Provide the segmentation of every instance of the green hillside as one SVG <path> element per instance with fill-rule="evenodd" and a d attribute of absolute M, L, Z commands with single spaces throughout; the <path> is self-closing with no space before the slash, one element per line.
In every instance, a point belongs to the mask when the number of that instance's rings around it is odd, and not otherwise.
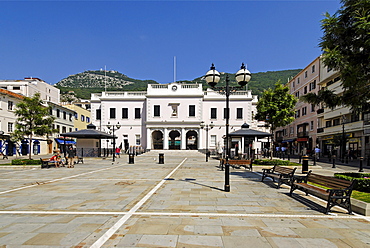
<path fill-rule="evenodd" d="M 145 91 L 148 84 L 157 84 L 157 82 L 153 80 L 139 80 L 130 78 L 123 74 L 116 71 L 109 71 L 105 72 L 101 70 L 95 71 L 87 71 L 69 76 L 56 84 L 55 86 L 61 90 L 62 95 L 68 95 L 68 92 L 74 91 L 76 98 L 85 99 L 90 99 L 91 93 L 98 93 L 105 90 L 110 91 Z M 264 90 L 273 87 L 275 83 L 280 80 L 283 83 L 288 82 L 288 78 L 291 78 L 301 71 L 301 69 L 297 69 L 293 70 L 271 71 L 265 72 L 253 73 L 251 81 L 248 85 L 248 89 L 252 91 L 253 94 L 261 96 Z M 191 81 L 184 81 L 184 83 L 202 83 L 205 90 L 208 86 L 202 76 Z M 236 86 L 235 78 L 234 74 L 229 74 L 230 85 Z M 221 76 L 221 80 L 219 86 L 225 85 L 225 80 L 226 74 Z"/>

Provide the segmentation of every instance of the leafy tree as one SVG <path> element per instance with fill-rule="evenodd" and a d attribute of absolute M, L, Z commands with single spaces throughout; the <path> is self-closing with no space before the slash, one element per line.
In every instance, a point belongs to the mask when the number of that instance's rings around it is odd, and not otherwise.
<path fill-rule="evenodd" d="M 40 98 L 40 94 L 36 93 L 33 97 L 25 97 L 22 101 L 17 104 L 14 112 L 17 117 L 13 138 L 18 140 L 22 137 L 27 136 L 29 139 L 29 159 L 31 159 L 32 139 L 35 136 L 43 136 L 48 135 L 56 131 L 51 127 L 56 117 L 52 116 L 49 116 L 50 111 L 50 107 L 45 107 L 42 100 Z"/>
<path fill-rule="evenodd" d="M 319 44 L 323 51 L 323 63 L 330 68 L 339 71 L 342 80 L 343 94 L 339 96 L 330 96 L 320 101 L 329 104 L 335 102 L 339 105 L 342 104 L 350 108 L 354 111 L 365 111 L 370 110 L 370 104 L 368 103 L 370 99 L 370 0 L 341 0 L 342 6 L 334 15 L 326 14 L 321 26 L 324 33 Z"/>
<path fill-rule="evenodd" d="M 289 87 L 282 85 L 279 80 L 275 85 L 274 89 L 270 88 L 264 91 L 262 96 L 259 100 L 257 106 L 257 114 L 255 115 L 255 119 L 260 121 L 264 121 L 270 125 L 272 136 L 272 144 L 274 141 L 274 132 L 276 128 L 290 124 L 294 119 L 295 110 L 294 109 L 297 100 L 294 96 L 289 93 Z"/>

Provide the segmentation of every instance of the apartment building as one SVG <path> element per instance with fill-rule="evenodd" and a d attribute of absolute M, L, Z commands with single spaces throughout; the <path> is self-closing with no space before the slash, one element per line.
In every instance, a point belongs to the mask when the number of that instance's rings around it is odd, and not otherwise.
<path fill-rule="evenodd" d="M 275 146 L 287 146 L 292 154 L 312 153 L 315 147 L 319 147 L 323 156 L 327 156 L 334 154 L 341 157 L 347 154 L 349 150 L 353 150 L 356 156 L 370 156 L 370 113 L 355 114 L 347 107 L 341 106 L 331 109 L 324 106 L 316 106 L 298 101 L 295 107 L 296 114 L 295 119 L 291 124 L 276 130 L 276 142 Z M 292 79 L 287 84 L 290 88 L 290 92 L 298 98 L 310 92 L 316 93 L 321 89 L 325 89 L 333 90 L 335 94 L 342 94 L 343 92 L 341 85 L 340 73 L 329 68 L 324 65 L 321 56 L 313 61 Z M 340 141 L 345 139 L 345 143 Z"/>
<path fill-rule="evenodd" d="M 317 116 L 316 114 L 317 106 L 299 101 L 295 104 L 295 120 L 287 126 L 276 129 L 275 133 L 276 137 L 275 139 L 276 143 L 275 146 L 287 147 L 291 154 L 301 154 L 303 151 L 308 152 L 312 151 L 318 143 L 316 130 L 318 126 Z M 320 73 L 320 57 L 318 57 L 308 65 L 287 83 L 291 94 L 298 98 L 308 93 L 317 93 L 319 89 Z"/>

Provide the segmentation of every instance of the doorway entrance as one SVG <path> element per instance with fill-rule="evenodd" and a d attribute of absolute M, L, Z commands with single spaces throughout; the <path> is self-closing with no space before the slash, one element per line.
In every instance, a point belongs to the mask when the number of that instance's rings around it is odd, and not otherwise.
<path fill-rule="evenodd" d="M 157 149 L 162 150 L 163 148 L 163 133 L 160 131 L 154 131 L 152 134 L 152 139 L 153 149 Z"/>
<path fill-rule="evenodd" d="M 197 150 L 198 148 L 198 133 L 196 131 L 192 130 L 190 131 L 188 131 L 186 135 L 186 149 L 189 150 Z"/>
<path fill-rule="evenodd" d="M 180 150 L 181 148 L 181 135 L 179 131 L 175 130 L 174 130 L 169 133 L 169 141 L 168 139 L 169 145 L 169 149 L 172 150 Z"/>

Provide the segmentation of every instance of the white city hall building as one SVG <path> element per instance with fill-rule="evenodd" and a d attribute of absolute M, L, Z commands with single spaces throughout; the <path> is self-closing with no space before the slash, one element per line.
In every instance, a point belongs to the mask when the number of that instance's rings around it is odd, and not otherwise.
<path fill-rule="evenodd" d="M 149 84 L 146 91 L 134 92 L 104 92 L 91 95 L 91 111 L 92 123 L 101 131 L 112 132 L 112 128 L 108 129 L 106 125 L 115 125 L 114 135 L 117 136 L 116 146 L 120 146 L 126 150 L 130 147 L 139 146 L 146 150 L 196 150 L 205 151 L 207 147 L 212 151 L 220 151 L 223 147 L 226 130 L 225 125 L 225 96 L 218 92 L 210 89 L 203 91 L 202 84 L 171 83 L 169 84 Z M 239 130 L 244 123 L 248 123 L 251 129 L 266 131 L 263 123 L 254 120 L 253 116 L 256 112 L 257 97 L 249 90 L 234 92 L 230 97 L 230 132 Z M 100 146 L 112 148 L 112 142 L 102 140 Z M 237 144 L 243 148 L 242 140 L 234 140 L 231 148 Z M 201 128 L 201 122 L 206 125 L 214 124 L 214 128 Z"/>

